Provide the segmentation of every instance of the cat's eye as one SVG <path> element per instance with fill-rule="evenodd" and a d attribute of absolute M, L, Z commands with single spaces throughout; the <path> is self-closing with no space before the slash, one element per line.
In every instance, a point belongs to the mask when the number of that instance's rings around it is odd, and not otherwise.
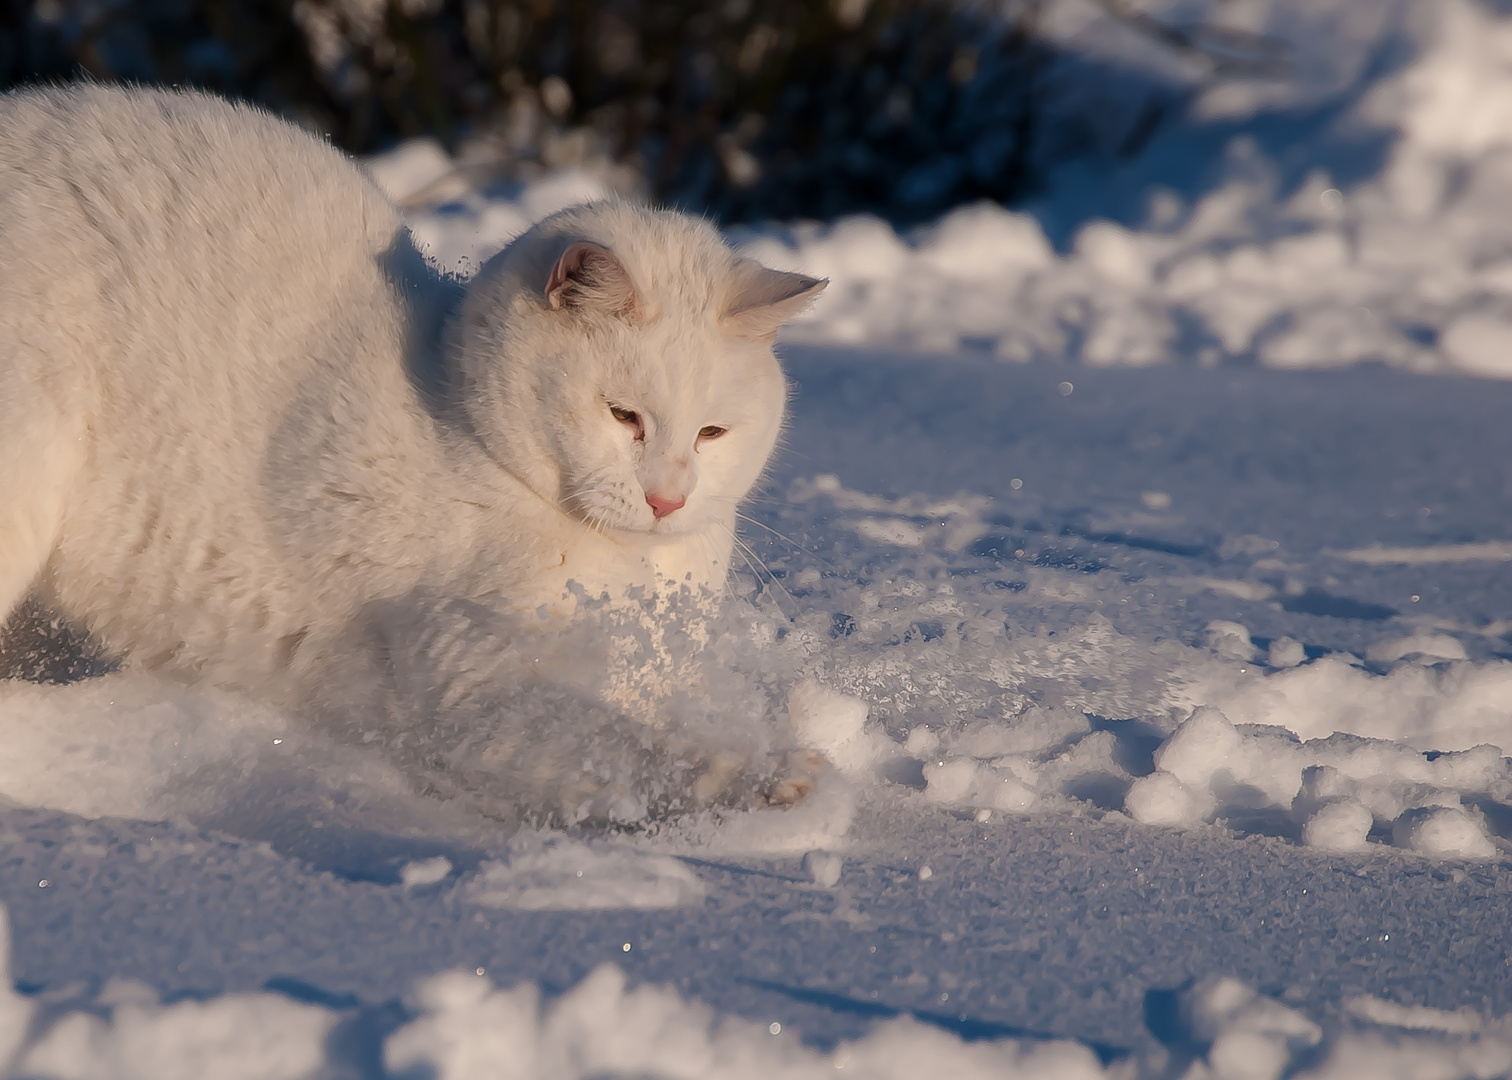
<path fill-rule="evenodd" d="M 633 428 L 637 440 L 644 438 L 644 427 L 638 412 L 615 405 L 609 404 L 609 410 L 612 417 L 617 421 Z"/>
<path fill-rule="evenodd" d="M 728 429 L 720 426 L 710 425 L 700 429 L 698 436 L 701 439 L 715 439 L 720 437 L 727 433 Z"/>

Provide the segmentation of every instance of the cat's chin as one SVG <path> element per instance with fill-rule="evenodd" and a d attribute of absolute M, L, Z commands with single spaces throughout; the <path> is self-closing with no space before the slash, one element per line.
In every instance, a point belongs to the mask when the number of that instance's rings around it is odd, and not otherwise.
<path fill-rule="evenodd" d="M 665 518 L 652 518 L 648 523 L 635 518 L 624 520 L 604 520 L 600 518 L 596 523 L 585 517 L 580 519 L 585 527 L 592 528 L 627 542 L 683 538 L 700 532 L 707 528 L 707 519 L 696 514 L 684 514 L 680 512 Z"/>
<path fill-rule="evenodd" d="M 644 540 L 674 539 L 684 537 L 699 531 L 698 525 L 690 520 L 688 523 L 657 520 L 648 526 L 633 524 L 615 528 L 614 532 L 627 539 Z"/>

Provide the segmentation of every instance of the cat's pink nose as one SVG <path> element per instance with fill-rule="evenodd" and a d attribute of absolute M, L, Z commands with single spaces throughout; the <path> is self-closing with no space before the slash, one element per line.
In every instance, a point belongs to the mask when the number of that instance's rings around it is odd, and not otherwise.
<path fill-rule="evenodd" d="M 653 511 L 654 516 L 658 519 L 663 518 L 682 508 L 686 502 L 686 497 L 680 497 L 673 499 L 654 494 L 648 493 L 645 498 Z"/>

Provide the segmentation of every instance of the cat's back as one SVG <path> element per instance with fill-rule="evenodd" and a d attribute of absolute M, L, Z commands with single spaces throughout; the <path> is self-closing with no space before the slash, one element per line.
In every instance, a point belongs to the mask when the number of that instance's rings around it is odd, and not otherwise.
<path fill-rule="evenodd" d="M 271 478 L 276 453 L 296 420 L 318 449 L 322 433 L 360 427 L 365 419 L 390 418 L 375 440 L 400 445 L 418 426 L 403 366 L 407 314 L 391 275 L 390 254 L 408 244 L 397 212 L 358 167 L 321 139 L 254 108 L 191 92 L 79 86 L 0 94 L 0 459 L 13 469 L 0 471 L 0 621 L 33 575 L 51 603 L 81 619 L 112 647 L 183 656 L 186 665 L 234 652 L 253 626 L 264 639 L 307 623 L 316 582 L 330 576 L 290 553 L 292 527 L 313 517 L 306 505 L 292 524 L 274 515 L 272 497 L 315 471 Z"/>
<path fill-rule="evenodd" d="M 0 228 L 46 230 L 73 221 L 83 235 L 125 243 L 187 237 L 171 225 L 182 224 L 224 240 L 247 226 L 289 220 L 299 225 L 330 218 L 332 227 L 358 224 L 389 234 L 397 221 L 394 211 L 351 161 L 323 140 L 257 108 L 196 92 L 79 84 L 74 86 L 35 88 L 0 95 L 0 205 L 31 210 L 29 222 L 7 216 Z"/>
<path fill-rule="evenodd" d="M 320 139 L 260 110 L 194 92 L 79 85 L 28 90 L 0 96 L 0 324 L 22 325 L 32 339 L 40 326 L 51 363 L 69 355 L 94 364 L 105 380 L 135 352 L 152 354 L 157 365 L 195 367 L 212 357 L 218 366 L 295 351 L 295 339 L 317 333 L 338 296 L 372 289 L 375 261 L 401 228 L 395 211 L 353 163 Z M 73 311 L 73 324 L 61 340 L 49 330 L 60 310 Z M 230 348 L 240 340 L 258 348 Z"/>

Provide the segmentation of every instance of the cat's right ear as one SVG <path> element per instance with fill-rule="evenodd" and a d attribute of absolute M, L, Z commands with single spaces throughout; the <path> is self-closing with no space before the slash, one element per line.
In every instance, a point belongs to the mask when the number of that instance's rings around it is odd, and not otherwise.
<path fill-rule="evenodd" d="M 625 266 L 609 249 L 590 241 L 578 241 L 570 244 L 553 266 L 545 286 L 544 299 L 553 310 L 572 309 L 597 311 L 617 316 L 632 322 L 641 322 L 644 314 L 644 304 Z"/>
<path fill-rule="evenodd" d="M 735 287 L 722 318 L 722 323 L 726 331 L 736 336 L 759 340 L 772 340 L 780 326 L 807 308 L 828 284 L 828 279 L 816 279 L 800 274 L 770 269 L 748 259 L 737 259 Z"/>

